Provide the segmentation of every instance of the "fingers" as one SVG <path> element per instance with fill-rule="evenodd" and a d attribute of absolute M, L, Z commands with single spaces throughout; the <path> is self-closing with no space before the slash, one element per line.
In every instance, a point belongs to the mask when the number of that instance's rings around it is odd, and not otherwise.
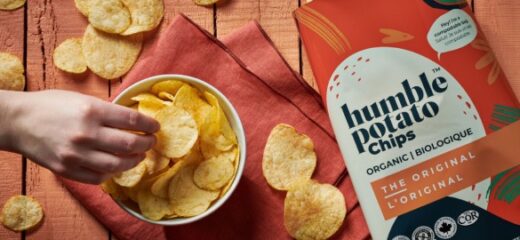
<path fill-rule="evenodd" d="M 143 153 L 147 151 L 153 147 L 156 143 L 156 139 L 154 135 L 142 135 L 136 134 L 113 128 L 105 127 L 101 127 L 98 132 L 96 138 L 90 143 L 92 147 L 101 151 L 117 154 L 126 154 Z"/>
<path fill-rule="evenodd" d="M 103 152 L 97 151 L 92 151 L 85 154 L 84 159 L 81 163 L 81 166 L 90 170 L 101 173 L 109 174 L 122 172 L 132 168 L 145 158 L 145 153 L 138 154 L 126 155 L 115 155 Z"/>
<path fill-rule="evenodd" d="M 154 133 L 158 131 L 160 127 L 158 122 L 152 118 L 151 118 L 129 108 L 113 104 L 104 104 L 103 111 L 101 118 L 101 123 L 105 125 L 110 127 L 129 130 L 147 133 L 147 134 Z"/>

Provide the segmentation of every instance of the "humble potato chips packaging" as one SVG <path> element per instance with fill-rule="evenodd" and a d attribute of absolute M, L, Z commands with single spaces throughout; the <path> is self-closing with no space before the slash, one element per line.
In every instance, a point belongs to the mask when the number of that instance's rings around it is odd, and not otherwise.
<path fill-rule="evenodd" d="M 370 230 L 374 239 L 418 240 L 443 239 L 520 239 L 520 121 L 520 106 L 474 18 L 465 0 L 370 0 L 366 1 L 316 0 L 295 11 L 295 18 L 317 82 L 327 108 L 336 136 Z"/>

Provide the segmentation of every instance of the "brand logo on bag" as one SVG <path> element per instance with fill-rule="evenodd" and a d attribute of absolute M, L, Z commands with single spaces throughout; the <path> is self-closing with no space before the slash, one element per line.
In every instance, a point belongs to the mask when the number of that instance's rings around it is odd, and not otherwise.
<path fill-rule="evenodd" d="M 453 237 L 456 234 L 457 230 L 457 224 L 453 218 L 449 217 L 440 217 L 436 222 L 434 226 L 435 232 L 435 233 L 439 238 L 444 239 L 449 239 Z"/>
<path fill-rule="evenodd" d="M 412 234 L 412 239 L 415 240 L 434 240 L 434 233 L 432 229 L 430 227 L 426 226 L 419 226 L 421 227 L 417 227 Z"/>
<path fill-rule="evenodd" d="M 458 224 L 459 224 L 462 226 L 468 226 L 473 224 L 478 221 L 479 215 L 478 211 L 474 210 L 468 210 L 459 215 L 459 216 L 457 219 Z"/>
<path fill-rule="evenodd" d="M 396 148 L 402 148 L 406 143 L 415 139 L 416 135 L 412 129 L 402 134 L 396 134 L 397 131 L 407 129 L 430 118 L 434 118 L 439 112 L 439 105 L 433 99 L 444 92 L 448 89 L 448 82 L 444 77 L 439 76 L 430 81 L 425 73 L 419 74 L 421 84 L 415 86 L 411 85 L 407 79 L 401 82 L 402 87 L 402 91 L 384 98 L 358 109 L 353 109 L 345 103 L 341 107 L 343 114 L 348 125 L 349 129 L 353 130 L 351 134 L 359 153 L 361 154 L 368 151 L 371 155 L 376 155 L 389 149 Z"/>

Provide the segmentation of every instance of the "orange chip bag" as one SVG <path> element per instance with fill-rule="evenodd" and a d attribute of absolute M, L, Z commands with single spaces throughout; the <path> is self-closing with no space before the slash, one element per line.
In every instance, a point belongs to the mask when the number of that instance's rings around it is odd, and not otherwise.
<path fill-rule="evenodd" d="M 315 77 L 327 108 L 338 142 L 371 233 L 374 239 L 513 239 L 519 237 L 520 227 L 520 160 L 517 149 L 520 143 L 520 106 L 471 12 L 465 0 L 381 0 L 363 1 L 315 0 L 295 11 L 294 15 Z"/>

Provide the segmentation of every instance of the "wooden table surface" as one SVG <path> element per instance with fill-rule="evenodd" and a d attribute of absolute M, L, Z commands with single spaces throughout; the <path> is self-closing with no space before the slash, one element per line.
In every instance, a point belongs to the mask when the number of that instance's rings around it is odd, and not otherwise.
<path fill-rule="evenodd" d="M 113 89 L 119 85 L 120 81 L 107 82 L 90 73 L 74 76 L 56 70 L 52 61 L 52 51 L 59 43 L 67 38 L 81 36 L 87 24 L 86 19 L 75 9 L 73 0 L 27 0 L 25 7 L 14 11 L 0 11 L 0 51 L 9 52 L 22 58 L 26 67 L 27 91 L 35 91 L 47 89 L 66 89 L 96 96 L 102 99 L 109 98 Z M 32 233 L 15 233 L 0 227 L 0 240 L 9 239 L 35 239 L 39 240 L 50 239 L 112 239 L 110 232 L 97 222 L 67 191 L 56 179 L 52 173 L 17 154 L 0 152 L 0 204 L 4 203 L 11 195 L 18 194 L 32 195 L 43 204 L 45 212 L 44 224 Z M 183 13 L 218 37 L 223 36 L 251 20 L 256 19 L 263 26 L 292 67 L 299 72 L 312 84 L 312 74 L 299 40 L 291 12 L 306 0 L 229 0 L 226 4 L 213 8 L 198 7 L 189 0 L 165 0 L 165 15 L 161 28 L 167 26 L 176 14 Z M 517 93 L 520 97 L 520 3 L 516 0 L 474 0 L 474 8 L 476 15 L 496 54 Z"/>

